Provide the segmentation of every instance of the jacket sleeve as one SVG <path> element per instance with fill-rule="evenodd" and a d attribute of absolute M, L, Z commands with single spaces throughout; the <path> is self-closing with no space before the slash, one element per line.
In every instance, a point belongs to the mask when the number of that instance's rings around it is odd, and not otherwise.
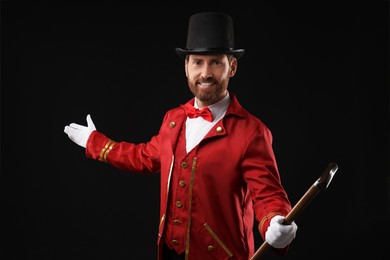
<path fill-rule="evenodd" d="M 270 130 L 261 124 L 259 129 L 253 133 L 247 145 L 247 148 L 243 157 L 243 166 L 244 178 L 246 181 L 252 197 L 254 211 L 256 219 L 259 223 L 258 229 L 264 241 L 265 241 L 265 234 L 272 218 L 276 215 L 286 216 L 291 210 L 291 205 L 285 190 L 282 185 L 275 157 L 272 146 L 272 135 Z M 284 255 L 287 251 L 287 247 L 283 249 L 272 248 L 277 255 Z"/>
<path fill-rule="evenodd" d="M 104 162 L 112 165 L 120 169 L 132 172 L 143 173 L 151 173 L 158 172 L 160 168 L 159 135 L 153 137 L 149 142 L 136 144 L 127 142 L 117 142 L 112 140 L 102 133 L 95 130 L 90 136 L 87 142 L 86 151 L 86 157 Z"/>

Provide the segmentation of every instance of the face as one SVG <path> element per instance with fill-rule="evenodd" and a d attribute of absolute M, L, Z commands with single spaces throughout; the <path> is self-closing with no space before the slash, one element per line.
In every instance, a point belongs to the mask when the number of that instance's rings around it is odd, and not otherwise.
<path fill-rule="evenodd" d="M 190 54 L 185 61 L 185 70 L 188 84 L 191 91 L 196 98 L 198 106 L 202 108 L 215 103 L 222 99 L 227 94 L 227 90 L 230 77 L 234 76 L 237 68 L 237 61 L 233 56 L 229 59 L 227 55 L 223 54 L 211 55 L 206 55 Z"/>

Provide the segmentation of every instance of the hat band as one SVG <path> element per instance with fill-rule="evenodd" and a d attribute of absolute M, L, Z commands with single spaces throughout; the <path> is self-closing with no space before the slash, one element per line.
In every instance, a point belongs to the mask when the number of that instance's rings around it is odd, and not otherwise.
<path fill-rule="evenodd" d="M 234 50 L 231 48 L 196 48 L 194 49 L 190 49 L 184 50 L 187 52 L 229 52 Z"/>

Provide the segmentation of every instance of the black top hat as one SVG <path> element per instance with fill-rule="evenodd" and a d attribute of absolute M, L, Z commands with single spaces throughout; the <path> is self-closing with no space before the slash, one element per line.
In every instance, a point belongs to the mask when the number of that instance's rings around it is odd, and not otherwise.
<path fill-rule="evenodd" d="M 244 54 L 244 49 L 234 49 L 234 39 L 233 20 L 229 15 L 218 12 L 206 12 L 194 14 L 190 17 L 188 29 L 186 49 L 176 48 L 176 51 L 179 56 L 183 58 L 188 54 L 230 54 L 238 59 Z"/>

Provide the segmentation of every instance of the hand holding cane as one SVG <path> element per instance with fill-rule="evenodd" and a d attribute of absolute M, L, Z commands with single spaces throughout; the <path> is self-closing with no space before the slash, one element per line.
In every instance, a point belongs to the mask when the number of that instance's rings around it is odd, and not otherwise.
<path fill-rule="evenodd" d="M 283 223 L 287 224 L 291 224 L 296 218 L 305 208 L 319 192 L 325 190 L 329 185 L 334 175 L 338 169 L 338 165 L 335 163 L 330 163 L 327 167 L 323 173 L 307 191 L 302 197 L 296 204 L 285 218 Z M 259 260 L 261 255 L 271 246 L 265 241 L 250 259 L 251 260 Z"/>

